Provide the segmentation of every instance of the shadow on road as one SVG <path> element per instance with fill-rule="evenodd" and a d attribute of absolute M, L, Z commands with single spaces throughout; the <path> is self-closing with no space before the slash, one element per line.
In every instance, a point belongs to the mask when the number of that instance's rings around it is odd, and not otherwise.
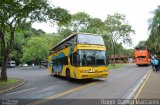
<path fill-rule="evenodd" d="M 149 67 L 151 65 L 137 65 L 137 67 Z"/>
<path fill-rule="evenodd" d="M 61 80 L 66 81 L 77 84 L 81 84 L 81 85 L 94 82 L 102 82 L 106 80 L 96 79 L 73 79 L 67 80 L 66 77 L 56 75 L 52 77 L 57 78 Z"/>

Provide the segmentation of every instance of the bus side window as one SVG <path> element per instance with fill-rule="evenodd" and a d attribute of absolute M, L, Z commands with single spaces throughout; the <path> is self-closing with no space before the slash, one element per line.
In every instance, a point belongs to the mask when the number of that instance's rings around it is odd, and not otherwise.
<path fill-rule="evenodd" d="M 66 57 L 61 58 L 59 60 L 59 64 L 64 65 L 68 65 L 68 58 Z"/>
<path fill-rule="evenodd" d="M 56 66 L 56 60 L 53 60 L 52 62 L 53 66 Z"/>
<path fill-rule="evenodd" d="M 63 58 L 64 65 L 68 65 L 68 57 L 67 56 Z"/>
<path fill-rule="evenodd" d="M 58 59 L 56 59 L 52 61 L 53 65 L 54 66 L 58 66 Z"/>

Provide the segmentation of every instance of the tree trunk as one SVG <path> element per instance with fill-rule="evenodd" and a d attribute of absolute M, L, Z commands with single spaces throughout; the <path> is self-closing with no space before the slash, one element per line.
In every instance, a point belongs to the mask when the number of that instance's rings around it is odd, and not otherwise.
<path fill-rule="evenodd" d="M 8 57 L 5 55 L 3 55 L 2 67 L 1 72 L 1 76 L 0 80 L 3 81 L 7 81 L 7 61 Z"/>
<path fill-rule="evenodd" d="M 5 36 L 3 31 L 0 31 L 0 38 L 2 42 L 1 45 L 1 49 L 2 63 L 1 75 L 0 80 L 3 81 L 7 81 L 7 63 L 9 55 L 13 45 L 14 39 L 14 30 L 11 30 L 10 36 L 11 34 L 10 39 L 9 44 L 8 42 L 6 47 L 6 45 Z"/>
<path fill-rule="evenodd" d="M 115 52 L 116 54 L 115 49 L 115 44 L 113 44 L 113 54 L 114 52 L 113 56 L 114 54 L 113 61 L 113 66 L 115 66 Z"/>
<path fill-rule="evenodd" d="M 113 60 L 113 64 L 115 67 L 115 48 L 114 50 L 114 55 Z"/>
<path fill-rule="evenodd" d="M 7 64 L 8 54 L 7 53 L 5 39 L 4 34 L 1 30 L 0 32 L 1 46 L 1 50 L 2 62 L 1 75 L 0 80 L 3 81 L 7 81 L 7 73 L 6 71 L 7 67 L 6 69 Z"/>

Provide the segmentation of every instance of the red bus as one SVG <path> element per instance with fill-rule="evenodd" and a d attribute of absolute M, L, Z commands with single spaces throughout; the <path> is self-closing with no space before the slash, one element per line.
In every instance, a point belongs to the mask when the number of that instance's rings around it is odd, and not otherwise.
<path fill-rule="evenodd" d="M 140 66 L 141 65 L 150 65 L 150 60 L 149 57 L 150 59 L 149 53 L 150 55 L 148 48 L 146 47 L 136 47 L 134 52 L 135 60 L 136 65 Z"/>

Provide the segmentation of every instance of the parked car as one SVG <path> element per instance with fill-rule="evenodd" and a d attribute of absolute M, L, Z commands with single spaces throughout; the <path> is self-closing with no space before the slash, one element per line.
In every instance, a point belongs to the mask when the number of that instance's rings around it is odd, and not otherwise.
<path fill-rule="evenodd" d="M 12 68 L 16 67 L 16 62 L 14 61 L 8 61 L 7 63 L 7 67 Z"/>
<path fill-rule="evenodd" d="M 28 64 L 23 64 L 23 67 L 28 67 Z"/>

